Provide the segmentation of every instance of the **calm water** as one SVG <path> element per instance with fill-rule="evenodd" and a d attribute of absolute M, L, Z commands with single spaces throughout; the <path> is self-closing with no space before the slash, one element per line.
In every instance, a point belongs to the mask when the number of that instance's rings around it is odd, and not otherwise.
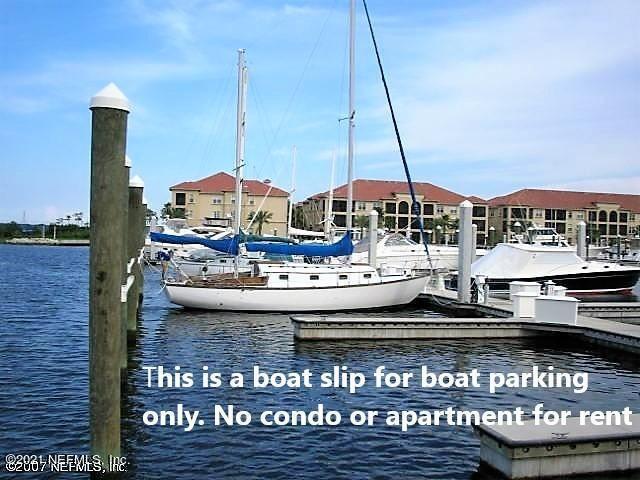
<path fill-rule="evenodd" d="M 319 403 L 343 413 L 353 409 L 432 409 L 449 406 L 472 409 L 530 407 L 540 402 L 553 409 L 640 409 L 640 363 L 632 357 L 593 349 L 585 345 L 552 344 L 548 341 L 440 341 L 294 343 L 287 315 L 273 315 L 187 312 L 169 305 L 159 290 L 156 274 L 148 273 L 143 323 L 130 372 L 124 422 L 125 441 L 124 452 L 131 463 L 129 478 L 250 478 L 353 479 L 380 478 L 463 479 L 489 478 L 476 473 L 480 446 L 469 427 L 417 427 L 405 433 L 379 424 L 372 427 L 214 427 L 210 424 L 188 433 L 178 428 L 144 426 L 140 417 L 148 409 L 161 410 L 182 402 L 188 408 L 211 412 L 213 404 L 232 404 L 255 413 L 267 409 L 311 409 Z M 87 281 L 88 249 L 80 248 L 0 246 L 0 452 L 3 458 L 6 453 L 84 453 L 88 450 Z M 233 371 L 249 372 L 255 363 L 275 372 L 309 369 L 323 372 L 338 364 L 369 374 L 381 363 L 391 370 L 415 370 L 424 363 L 438 370 L 525 370 L 533 364 L 590 372 L 590 390 L 581 396 L 568 390 L 520 390 L 491 395 L 485 390 L 381 390 L 365 387 L 354 396 L 345 391 L 314 388 L 304 390 L 198 389 L 148 389 L 142 366 L 160 365 L 180 365 L 186 370 L 199 371 L 202 363 L 227 374 Z M 402 314 L 431 315 L 416 310 Z"/>

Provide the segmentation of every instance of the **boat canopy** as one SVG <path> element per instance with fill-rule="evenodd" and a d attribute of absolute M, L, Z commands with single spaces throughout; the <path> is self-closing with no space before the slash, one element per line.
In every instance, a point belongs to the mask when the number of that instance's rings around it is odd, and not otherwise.
<path fill-rule="evenodd" d="M 236 236 L 228 238 L 213 240 L 207 238 L 185 235 L 172 235 L 155 232 L 150 232 L 150 237 L 151 241 L 163 243 L 176 244 L 180 245 L 197 244 L 202 245 L 215 250 L 233 255 L 237 255 L 238 251 L 239 238 Z"/>
<path fill-rule="evenodd" d="M 238 255 L 238 245 L 244 242 L 247 252 L 264 252 L 269 254 L 288 255 L 300 255 L 312 257 L 347 256 L 353 252 L 353 245 L 350 239 L 350 234 L 345 235 L 340 241 L 329 245 L 317 243 L 298 244 L 288 243 L 293 241 L 280 237 L 259 237 L 243 234 L 228 238 L 213 240 L 201 237 L 182 235 L 172 235 L 155 232 L 150 232 L 150 240 L 155 242 L 184 245 L 191 244 L 198 244 L 225 253 L 233 255 Z M 246 241 L 258 238 L 261 241 Z M 264 242 L 266 238 L 270 239 Z"/>
<path fill-rule="evenodd" d="M 352 254 L 353 248 L 350 232 L 347 232 L 339 241 L 332 244 L 311 243 L 299 244 L 289 244 L 270 242 L 250 242 L 245 244 L 246 250 L 250 252 L 254 252 L 259 251 L 273 254 L 290 255 L 300 255 L 310 257 L 348 256 Z"/>

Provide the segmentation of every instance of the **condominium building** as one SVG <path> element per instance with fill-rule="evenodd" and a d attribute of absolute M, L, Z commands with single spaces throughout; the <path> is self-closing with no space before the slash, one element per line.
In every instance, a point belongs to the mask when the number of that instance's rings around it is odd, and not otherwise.
<path fill-rule="evenodd" d="M 611 243 L 619 237 L 626 237 L 638 232 L 640 224 L 640 195 L 533 189 L 523 189 L 512 193 L 489 200 L 489 227 L 494 229 L 497 241 L 502 241 L 504 235 L 523 230 L 532 226 L 540 226 L 552 227 L 560 234 L 564 235 L 570 243 L 575 243 L 577 222 L 584 221 L 587 225 L 587 231 L 592 243 Z"/>
<path fill-rule="evenodd" d="M 391 231 L 410 235 L 415 240 L 419 240 L 419 228 L 412 213 L 410 193 L 406 182 L 396 181 L 358 179 L 353 182 L 353 203 L 351 211 L 353 225 L 357 227 L 369 225 L 365 218 L 374 208 L 380 212 L 384 226 Z M 414 188 L 425 228 L 432 242 L 456 241 L 457 221 L 459 217 L 459 204 L 466 199 L 473 203 L 473 223 L 477 225 L 478 245 L 485 245 L 488 231 L 488 202 L 478 197 L 467 197 L 430 183 L 414 182 Z M 305 220 L 304 228 L 321 230 L 329 197 L 329 192 L 323 192 L 312 196 L 301 203 Z M 340 229 L 345 227 L 347 212 L 347 185 L 342 185 L 334 190 L 331 216 L 336 227 Z"/>
<path fill-rule="evenodd" d="M 233 221 L 235 214 L 235 177 L 225 172 L 219 172 L 213 175 L 194 181 L 188 181 L 177 184 L 170 187 L 172 208 L 182 212 L 190 226 L 204 225 L 229 227 L 233 225 Z M 249 224 L 248 218 L 251 212 L 261 211 L 271 213 L 270 218 L 262 224 L 262 233 L 278 235 L 286 235 L 289 193 L 274 186 L 268 180 L 262 181 L 245 179 L 243 183 L 242 202 L 242 212 L 241 226 L 246 229 Z M 250 230 L 256 231 L 255 221 Z"/>

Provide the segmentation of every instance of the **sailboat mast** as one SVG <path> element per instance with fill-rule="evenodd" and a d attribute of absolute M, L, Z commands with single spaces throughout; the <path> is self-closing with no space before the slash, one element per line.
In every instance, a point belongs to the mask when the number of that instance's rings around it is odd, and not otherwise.
<path fill-rule="evenodd" d="M 243 172 L 244 162 L 245 136 L 246 99 L 247 87 L 247 69 L 245 61 L 245 49 L 238 49 L 238 88 L 237 111 L 236 140 L 235 177 L 235 202 L 234 231 L 235 235 L 240 234 L 242 209 Z"/>
<path fill-rule="evenodd" d="M 329 191 L 327 203 L 325 209 L 325 220 L 324 229 L 325 237 L 329 240 L 331 239 L 329 238 L 332 220 L 333 205 L 334 185 L 335 168 L 336 160 L 336 154 L 335 149 L 332 153 L 332 157 L 331 170 Z"/>
<path fill-rule="evenodd" d="M 289 207 L 288 216 L 287 231 L 287 235 L 290 236 L 290 231 L 292 226 L 293 204 L 293 195 L 295 191 L 295 184 L 297 147 L 294 145 L 292 148 L 292 167 L 291 188 L 289 196 Z"/>
<path fill-rule="evenodd" d="M 348 164 L 347 187 L 347 204 L 346 229 L 350 232 L 352 228 L 353 190 L 353 171 L 355 115 L 355 16 L 356 0 L 350 0 L 349 31 L 349 109 L 348 132 Z"/>

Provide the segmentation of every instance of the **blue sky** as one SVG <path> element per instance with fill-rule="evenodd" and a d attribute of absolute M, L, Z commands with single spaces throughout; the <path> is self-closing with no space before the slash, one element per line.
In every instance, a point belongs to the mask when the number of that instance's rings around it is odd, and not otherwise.
<path fill-rule="evenodd" d="M 184 0 L 180 1 L 123 0 L 86 1 L 4 0 L 0 1 L 0 131 L 2 171 L 0 178 L 0 221 L 23 220 L 41 223 L 75 211 L 88 212 L 90 132 L 89 98 L 113 80 L 134 104 L 129 120 L 128 153 L 133 163 L 132 173 L 142 176 L 151 208 L 158 209 L 169 199 L 168 186 L 231 168 L 234 158 L 236 49 L 247 48 L 249 79 L 246 177 L 271 180 L 283 189 L 290 186 L 290 151 L 295 143 L 298 151 L 297 200 L 328 188 L 332 151 L 338 151 L 337 182 L 346 180 L 346 127 L 337 121 L 347 113 L 347 0 L 301 1 Z M 544 187 L 640 193 L 640 1 L 538 1 L 368 0 L 414 179 L 437 184 L 465 194 L 490 197 L 525 187 Z M 402 179 L 401 165 L 362 9 L 358 2 L 356 93 L 356 176 L 360 178 Z"/>

